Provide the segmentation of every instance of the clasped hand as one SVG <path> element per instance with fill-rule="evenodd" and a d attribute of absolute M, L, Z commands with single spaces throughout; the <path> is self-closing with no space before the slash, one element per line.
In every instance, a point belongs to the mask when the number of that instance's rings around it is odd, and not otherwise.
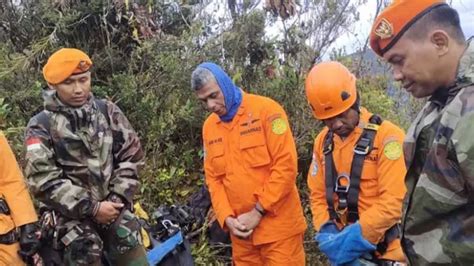
<path fill-rule="evenodd" d="M 232 234 L 240 238 L 244 239 L 249 237 L 253 233 L 254 229 L 259 223 L 262 217 L 262 216 L 257 210 L 253 209 L 251 211 L 244 213 L 240 215 L 236 218 L 230 216 L 225 219 L 225 223 L 229 229 Z"/>

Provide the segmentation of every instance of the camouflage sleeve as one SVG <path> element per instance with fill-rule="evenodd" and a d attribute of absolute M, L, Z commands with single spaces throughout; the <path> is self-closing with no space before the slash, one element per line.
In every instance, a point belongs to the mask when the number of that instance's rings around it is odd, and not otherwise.
<path fill-rule="evenodd" d="M 454 131 L 451 138 L 453 142 L 455 148 L 457 160 L 459 164 L 461 172 L 464 178 L 465 186 L 468 189 L 469 195 L 473 195 L 474 191 L 474 138 L 470 137 L 474 134 L 474 112 L 471 112 L 462 117 Z"/>
<path fill-rule="evenodd" d="M 113 137 L 113 145 L 114 167 L 112 178 L 110 182 L 110 190 L 126 199 L 130 203 L 131 203 L 140 183 L 138 179 L 138 172 L 143 164 L 144 155 L 138 135 L 132 127 L 130 123 L 124 114 L 115 104 L 108 102 L 108 109 Z"/>
<path fill-rule="evenodd" d="M 97 202 L 93 200 L 89 191 L 84 188 L 74 184 L 64 174 L 62 170 L 56 163 L 56 155 L 50 141 L 49 132 L 33 118 L 28 124 L 25 137 L 26 155 L 26 161 L 25 174 L 27 178 L 29 186 L 34 197 L 48 206 L 73 219 L 81 219 L 92 215 L 93 208 Z"/>

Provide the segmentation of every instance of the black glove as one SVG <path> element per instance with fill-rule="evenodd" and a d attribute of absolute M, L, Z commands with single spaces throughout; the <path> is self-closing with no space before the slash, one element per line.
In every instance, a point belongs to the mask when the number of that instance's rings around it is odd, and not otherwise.
<path fill-rule="evenodd" d="M 133 212 L 133 208 L 132 204 L 129 203 L 125 198 L 118 194 L 113 192 L 112 192 L 107 196 L 107 200 L 116 203 L 123 203 L 125 208 Z"/>
<path fill-rule="evenodd" d="M 20 251 L 18 251 L 20 256 L 27 264 L 32 262 L 33 258 L 32 259 L 33 255 L 37 253 L 39 249 L 40 245 L 40 240 L 37 236 L 36 233 L 39 229 L 36 223 L 26 224 L 20 227 L 20 240 L 19 238 L 20 246 Z"/>

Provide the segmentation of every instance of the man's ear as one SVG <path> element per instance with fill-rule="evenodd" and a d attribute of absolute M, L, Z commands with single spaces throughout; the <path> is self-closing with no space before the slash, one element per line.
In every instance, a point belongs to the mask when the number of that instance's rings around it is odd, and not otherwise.
<path fill-rule="evenodd" d="M 452 45 L 451 40 L 449 36 L 446 31 L 442 30 L 436 30 L 431 33 L 430 38 L 431 43 L 434 45 L 437 52 L 438 56 L 443 56 L 448 53 L 450 48 L 451 48 L 450 45 Z"/>
<path fill-rule="evenodd" d="M 47 85 L 49 90 L 56 90 L 56 86 L 52 84 L 51 85 L 48 81 Z"/>

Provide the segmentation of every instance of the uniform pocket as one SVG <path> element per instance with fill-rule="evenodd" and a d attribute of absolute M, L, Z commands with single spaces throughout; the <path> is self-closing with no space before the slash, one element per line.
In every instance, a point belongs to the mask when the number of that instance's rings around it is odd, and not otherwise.
<path fill-rule="evenodd" d="M 4 214 L 0 214 L 0 235 L 6 234 L 7 233 L 16 227 L 15 226 L 15 225 L 11 217 L 11 216 Z"/>
<path fill-rule="evenodd" d="M 250 136 L 241 138 L 240 143 L 240 147 L 243 158 L 247 165 L 251 167 L 259 167 L 263 166 L 268 165 L 271 161 L 268 151 L 267 146 L 263 137 L 264 136 L 260 134 L 256 136 Z"/>
<path fill-rule="evenodd" d="M 363 195 L 370 197 L 377 196 L 378 194 L 378 190 L 377 169 L 377 162 L 367 161 L 367 159 L 364 163 L 363 172 L 361 176 L 360 189 L 360 193 Z"/>
<path fill-rule="evenodd" d="M 220 175 L 224 175 L 226 172 L 226 166 L 224 154 L 224 146 L 220 144 L 214 144 L 209 150 L 209 152 L 210 164 L 214 175 L 218 176 Z"/>

